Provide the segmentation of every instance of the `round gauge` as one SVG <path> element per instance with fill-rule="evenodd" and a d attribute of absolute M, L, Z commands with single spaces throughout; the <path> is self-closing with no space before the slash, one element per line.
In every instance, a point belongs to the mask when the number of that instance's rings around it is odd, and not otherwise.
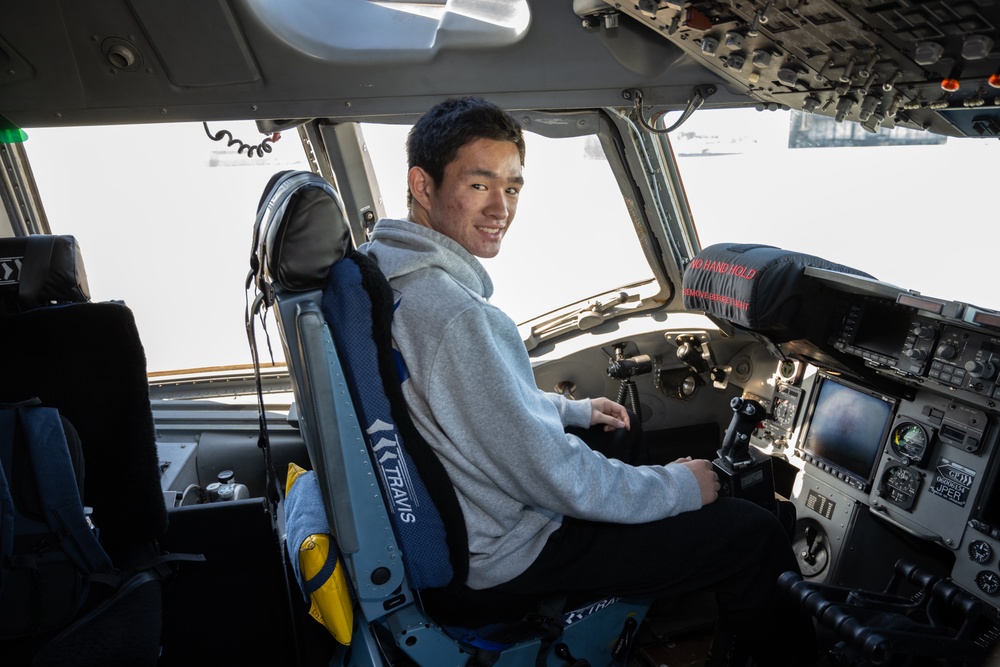
<path fill-rule="evenodd" d="M 892 450 L 906 461 L 917 462 L 921 461 L 928 445 L 928 438 L 926 433 L 920 425 L 912 422 L 906 422 L 898 425 L 892 431 L 890 438 L 890 443 Z"/>
<path fill-rule="evenodd" d="M 880 484 L 881 495 L 887 500 L 905 509 L 909 509 L 913 504 L 920 486 L 920 476 L 910 468 L 903 466 L 890 466 L 884 472 Z"/>
<path fill-rule="evenodd" d="M 787 430 L 790 430 L 794 422 L 796 411 L 796 404 L 784 398 L 775 398 L 773 405 L 773 420 Z"/>
<path fill-rule="evenodd" d="M 975 578 L 976 583 L 983 592 L 992 596 L 1000 592 L 1000 575 L 988 570 L 983 570 L 978 573 Z"/>
<path fill-rule="evenodd" d="M 981 540 L 975 540 L 969 544 L 968 551 L 970 559 L 976 563 L 983 564 L 989 563 L 993 556 L 993 550 L 991 546 L 988 542 Z"/>

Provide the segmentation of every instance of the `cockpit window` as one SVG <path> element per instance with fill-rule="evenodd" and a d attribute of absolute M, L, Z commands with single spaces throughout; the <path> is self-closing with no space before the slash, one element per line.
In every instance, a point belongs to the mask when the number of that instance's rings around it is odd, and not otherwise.
<path fill-rule="evenodd" d="M 1000 152 L 1000 141 L 946 137 L 908 130 L 895 135 L 884 130 L 877 137 L 866 132 L 850 136 L 856 125 L 813 116 L 804 117 L 814 127 L 803 127 L 801 115 L 743 109 L 739 110 L 700 110 L 670 136 L 702 247 L 721 242 L 763 243 L 811 254 L 863 270 L 888 283 L 941 299 L 961 301 L 989 308 L 1000 308 L 1000 301 L 989 279 L 995 259 L 990 204 Z"/>
<path fill-rule="evenodd" d="M 212 135 L 227 129 L 232 135 L 219 143 L 209 139 L 201 123 L 99 127 L 29 129 L 25 146 L 53 234 L 75 234 L 80 244 L 93 300 L 122 300 L 134 311 L 150 372 L 251 363 L 244 325 L 244 280 L 248 271 L 252 229 L 259 198 L 270 176 L 283 169 L 308 169 L 301 143 L 295 131 L 269 145 L 271 152 L 252 158 L 236 144 L 228 146 L 230 138 L 258 147 L 265 138 L 252 122 L 209 123 Z M 281 344 L 272 332 L 272 350 L 280 362 Z M 269 359 L 262 339 L 261 359 Z"/>
<path fill-rule="evenodd" d="M 787 113 L 746 110 L 699 110 L 669 137 L 702 247 L 726 241 L 762 243 L 812 254 L 866 271 L 883 281 L 936 298 L 962 301 L 986 308 L 1000 308 L 989 279 L 994 253 L 989 233 L 995 163 L 1000 163 L 1000 142 L 925 135 L 934 141 L 888 140 L 846 136 L 839 128 L 805 128 Z M 309 168 L 298 136 L 288 131 L 262 158 L 238 152 L 239 145 L 211 141 L 200 122 L 111 127 L 29 128 L 25 145 L 52 232 L 74 234 L 79 239 L 94 300 L 123 300 L 134 310 L 146 350 L 150 372 L 244 364 L 250 362 L 243 320 L 251 229 L 261 189 L 275 171 Z M 494 302 L 520 323 L 629 285 L 629 293 L 658 289 L 613 171 L 596 135 L 552 139 L 528 132 L 524 188 L 516 219 L 498 258 L 484 262 L 495 283 Z M 405 126 L 367 124 L 362 129 L 389 217 L 406 216 Z M 265 140 L 252 122 L 209 123 L 211 134 L 226 130 L 249 146 Z M 281 362 L 281 347 L 271 327 L 271 350 Z M 269 358 L 262 335 L 261 359 Z"/>
<path fill-rule="evenodd" d="M 582 300 L 628 285 L 653 281 L 653 271 L 644 255 L 616 179 L 596 135 L 552 139 L 526 131 L 525 184 L 520 194 L 515 220 L 497 257 L 482 261 L 494 281 L 495 291 L 491 300 L 519 323 Z M 408 127 L 381 125 L 363 125 L 363 133 L 372 159 L 388 217 L 406 217 L 406 172 L 405 139 Z"/>
<path fill-rule="evenodd" d="M 122 300 L 133 309 L 145 347 L 149 372 L 248 364 L 250 360 L 244 325 L 244 279 L 247 274 L 252 225 L 259 197 L 270 176 L 283 169 L 309 169 L 298 137 L 290 131 L 261 157 L 250 158 L 236 143 L 210 141 L 201 123 L 109 127 L 29 129 L 25 145 L 53 233 L 75 234 L 80 243 L 94 300 Z M 554 139 L 527 133 L 526 184 L 520 196 L 517 216 L 499 257 L 485 262 L 496 286 L 493 301 L 519 322 L 626 285 L 653 281 L 653 274 L 639 244 L 629 213 L 596 135 Z M 365 125 L 364 133 L 389 216 L 406 217 L 405 126 Z M 264 138 L 252 122 L 209 123 L 211 135 L 226 130 L 247 145 L 259 145 Z M 270 347 L 278 363 L 283 360 L 281 346 L 272 325 Z M 270 359 L 263 335 L 258 333 L 262 361 Z"/>

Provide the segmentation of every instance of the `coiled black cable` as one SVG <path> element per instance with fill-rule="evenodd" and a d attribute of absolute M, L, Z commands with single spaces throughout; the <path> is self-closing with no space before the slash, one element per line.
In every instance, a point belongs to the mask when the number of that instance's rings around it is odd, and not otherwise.
<path fill-rule="evenodd" d="M 203 122 L 203 126 L 208 137 L 214 141 L 218 141 L 227 140 L 227 147 L 239 146 L 238 153 L 242 154 L 246 150 L 246 157 L 251 158 L 255 157 L 263 158 L 265 154 L 272 152 L 272 148 L 271 144 L 280 139 L 280 133 L 276 132 L 269 137 L 264 138 L 259 145 L 249 145 L 240 140 L 235 138 L 229 130 L 221 130 L 213 135 L 208 128 L 207 122 Z"/>

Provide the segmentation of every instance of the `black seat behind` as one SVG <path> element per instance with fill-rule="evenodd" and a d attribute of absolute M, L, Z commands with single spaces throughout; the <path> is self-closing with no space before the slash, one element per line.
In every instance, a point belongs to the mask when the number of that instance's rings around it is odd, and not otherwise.
<path fill-rule="evenodd" d="M 11 403 L 37 397 L 46 405 L 55 407 L 75 426 L 81 440 L 86 470 L 83 502 L 94 509 L 93 519 L 100 531 L 101 541 L 116 566 L 123 570 L 144 565 L 159 555 L 156 541 L 167 528 L 167 514 L 160 486 L 154 427 L 149 399 L 144 352 L 132 312 L 122 303 L 90 303 L 89 290 L 78 245 L 72 236 L 35 236 L 0 239 L 0 274 L 6 278 L 0 286 L 0 348 L 5 351 L 0 384 L 0 402 Z M 89 626 L 65 638 L 58 653 L 80 664 L 108 664 L 127 655 L 133 665 L 155 664 L 159 649 L 161 614 L 160 583 L 152 580 L 117 604 L 118 609 L 100 622 L 100 627 Z"/>

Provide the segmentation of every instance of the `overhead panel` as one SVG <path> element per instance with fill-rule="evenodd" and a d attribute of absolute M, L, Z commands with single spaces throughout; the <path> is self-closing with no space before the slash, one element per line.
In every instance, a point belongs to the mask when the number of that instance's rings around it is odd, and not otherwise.
<path fill-rule="evenodd" d="M 250 83 L 260 79 L 260 75 L 234 16 L 225 0 L 173 0 L 169 3 L 158 0 L 127 0 L 135 16 L 159 57 L 171 82 L 179 87 L 198 87 Z M 124 65 L 130 57 L 126 52 L 122 57 Z"/>
<path fill-rule="evenodd" d="M 608 8 L 631 16 L 697 58 L 764 108 L 792 108 L 858 123 L 870 131 L 899 126 L 957 136 L 1000 136 L 1000 4 L 994 2 L 919 0 L 746 0 L 737 3 L 712 0 L 685 2 L 642 0 L 633 4 L 606 1 L 602 10 L 592 1 L 586 3 L 592 15 L 606 16 Z"/>

